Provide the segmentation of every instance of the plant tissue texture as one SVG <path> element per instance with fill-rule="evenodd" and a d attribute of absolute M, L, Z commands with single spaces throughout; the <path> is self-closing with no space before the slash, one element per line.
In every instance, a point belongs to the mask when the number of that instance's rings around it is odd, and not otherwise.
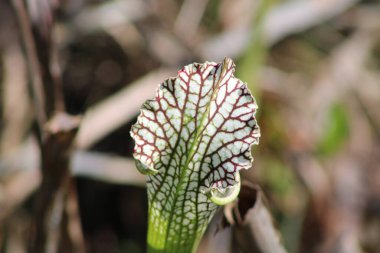
<path fill-rule="evenodd" d="M 138 168 L 142 173 L 148 174 L 147 186 L 149 206 L 148 246 L 151 252 L 194 252 L 198 243 L 218 205 L 228 203 L 236 197 L 240 187 L 239 170 L 250 168 L 252 161 L 250 146 L 258 143 L 260 132 L 255 117 L 257 106 L 245 83 L 234 77 L 234 62 L 227 57 L 222 63 L 208 62 L 188 65 L 178 72 L 178 76 L 164 81 L 159 87 L 154 98 L 144 104 L 136 124 L 132 127 L 131 134 L 135 141 L 134 157 Z"/>

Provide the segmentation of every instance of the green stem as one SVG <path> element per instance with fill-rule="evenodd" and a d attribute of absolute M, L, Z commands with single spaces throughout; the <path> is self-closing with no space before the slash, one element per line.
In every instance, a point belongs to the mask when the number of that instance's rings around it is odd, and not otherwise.
<path fill-rule="evenodd" d="M 150 208 L 149 216 L 147 245 L 148 247 L 148 253 L 193 253 L 195 252 L 211 218 L 213 215 L 216 209 L 209 213 L 209 219 L 202 223 L 196 222 L 196 217 L 187 224 L 181 224 L 174 222 L 184 215 L 183 210 L 178 211 L 182 213 L 177 214 L 173 217 L 174 221 L 171 223 L 160 216 L 157 212 Z M 169 231 L 171 235 L 177 235 L 175 236 L 168 236 Z"/>
<path fill-rule="evenodd" d="M 171 210 L 173 215 L 168 217 L 172 219 L 164 219 L 161 211 L 157 210 L 150 206 L 149 211 L 148 238 L 148 253 L 179 253 L 193 253 L 195 252 L 202 237 L 209 222 L 216 210 L 217 205 L 223 205 L 232 201 L 236 198 L 240 190 L 240 177 L 239 173 L 236 173 L 237 184 L 232 187 L 228 188 L 223 192 L 214 189 L 205 193 L 197 193 L 207 195 L 208 199 L 208 209 L 205 216 L 200 220 L 197 213 L 198 207 L 190 211 L 194 214 L 192 219 L 189 221 L 187 214 L 187 223 L 183 222 L 186 215 L 184 207 L 180 210 Z M 197 207 L 197 202 L 193 204 Z M 187 193 L 186 196 L 190 196 Z M 203 213 L 206 210 L 202 210 Z"/>

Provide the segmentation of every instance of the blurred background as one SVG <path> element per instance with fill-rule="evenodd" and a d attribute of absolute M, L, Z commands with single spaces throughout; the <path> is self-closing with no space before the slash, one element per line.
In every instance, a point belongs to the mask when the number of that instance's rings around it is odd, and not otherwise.
<path fill-rule="evenodd" d="M 255 159 L 252 169 L 243 172 L 243 178 L 261 187 L 265 202 L 287 252 L 350 253 L 380 253 L 380 1 L 371 0 L 134 0 L 2 0 L 0 6 L 0 253 L 42 252 L 145 252 L 147 205 L 144 177 L 138 173 L 132 160 L 133 143 L 129 133 L 143 102 L 152 97 L 158 84 L 191 62 L 220 61 L 226 56 L 235 59 L 237 77 L 247 82 L 259 105 L 258 120 L 262 135 L 260 143 L 253 151 Z M 227 228 L 217 233 L 210 228 L 202 242 L 198 252 L 238 252 Z M 35 249 L 44 244 L 46 251 Z"/>

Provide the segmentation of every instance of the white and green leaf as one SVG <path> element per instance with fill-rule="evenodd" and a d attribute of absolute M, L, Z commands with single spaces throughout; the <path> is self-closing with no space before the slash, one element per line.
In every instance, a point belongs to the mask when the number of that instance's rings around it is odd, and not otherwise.
<path fill-rule="evenodd" d="M 225 204 L 234 200 L 239 192 L 240 186 L 239 170 L 251 167 L 252 159 L 250 146 L 258 143 L 260 132 L 255 117 L 257 106 L 245 83 L 234 77 L 234 62 L 227 57 L 222 63 L 206 62 L 202 64 L 196 63 L 186 66 L 178 72 L 178 76 L 164 81 L 159 87 L 153 100 L 149 100 L 144 104 L 136 124 L 132 127 L 131 134 L 135 141 L 134 155 L 139 171 L 148 175 L 147 185 L 149 204 L 148 248 L 150 252 L 194 252 L 198 243 L 218 205 Z"/>

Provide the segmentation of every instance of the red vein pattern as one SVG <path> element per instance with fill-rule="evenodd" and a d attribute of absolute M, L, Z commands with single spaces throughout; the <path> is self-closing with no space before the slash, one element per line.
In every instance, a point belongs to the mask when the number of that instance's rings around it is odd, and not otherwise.
<path fill-rule="evenodd" d="M 135 141 L 134 157 L 141 172 L 149 174 L 147 184 L 150 211 L 149 218 L 149 225 L 157 228 L 149 228 L 150 232 L 161 226 L 165 227 L 159 231 L 165 238 L 162 247 L 168 252 L 188 252 L 182 249 L 189 248 L 191 253 L 194 242 L 199 239 L 196 234 L 202 234 L 217 206 L 203 194 L 213 187 L 222 190 L 235 184 L 235 177 L 239 170 L 250 168 L 252 161 L 250 146 L 258 143 L 260 132 L 255 117 L 257 106 L 245 83 L 234 77 L 234 62 L 227 57 L 222 63 L 206 62 L 202 64 L 196 63 L 186 66 L 178 72 L 178 76 L 164 81 L 159 87 L 153 100 L 148 100 L 144 105 L 136 123 L 132 128 L 131 134 Z M 153 231 L 148 240 L 155 240 Z"/>

